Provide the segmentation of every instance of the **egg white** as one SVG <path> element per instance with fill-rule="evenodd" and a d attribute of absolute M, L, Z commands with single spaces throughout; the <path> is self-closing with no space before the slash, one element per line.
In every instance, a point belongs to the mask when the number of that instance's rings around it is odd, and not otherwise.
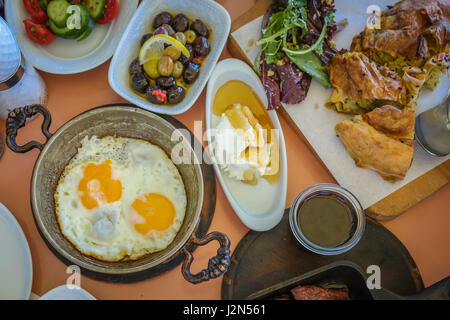
<path fill-rule="evenodd" d="M 56 216 L 62 233 L 76 248 L 84 254 L 106 261 L 135 260 L 147 254 L 163 250 L 172 242 L 182 225 L 186 209 L 187 199 L 183 181 L 176 167 L 166 154 L 161 148 L 143 140 L 108 136 L 100 139 L 95 136 L 82 139 L 82 145 L 66 167 L 60 178 L 54 195 Z M 78 186 L 84 175 L 84 168 L 88 163 L 100 164 L 111 160 L 112 179 L 122 181 L 122 198 L 117 202 L 100 204 L 98 208 L 90 210 L 86 209 L 81 202 L 79 195 Z M 175 209 L 174 221 L 168 229 L 143 235 L 135 231 L 130 214 L 131 206 L 136 199 L 150 193 L 155 193 L 163 195 L 170 200 Z"/>

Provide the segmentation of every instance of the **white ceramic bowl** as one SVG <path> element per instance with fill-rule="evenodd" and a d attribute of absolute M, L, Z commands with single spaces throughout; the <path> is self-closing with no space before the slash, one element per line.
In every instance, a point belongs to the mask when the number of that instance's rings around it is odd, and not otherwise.
<path fill-rule="evenodd" d="M 274 128 L 278 130 L 279 136 L 280 164 L 280 176 L 277 184 L 270 184 L 264 179 L 260 179 L 256 185 L 249 185 L 235 179 L 230 178 L 215 161 L 213 161 L 214 168 L 219 181 L 232 207 L 243 223 L 252 230 L 259 231 L 266 231 L 276 226 L 281 220 L 286 207 L 287 179 L 287 164 L 286 151 L 283 133 L 275 110 L 267 111 L 272 121 Z M 211 137 L 211 132 L 209 129 L 214 128 L 217 116 L 213 115 L 212 108 L 217 90 L 230 80 L 239 80 L 250 86 L 258 96 L 263 104 L 267 107 L 267 98 L 262 84 L 259 78 L 249 66 L 241 60 L 233 59 L 227 59 L 218 63 L 212 74 L 207 87 L 206 104 L 206 125 L 208 142 L 210 145 Z M 211 158 L 214 160 L 214 154 Z"/>
<path fill-rule="evenodd" d="M 229 14 L 222 6 L 211 0 L 197 0 L 193 1 L 179 0 L 144 0 L 140 5 L 123 35 L 111 63 L 109 71 L 109 82 L 113 90 L 121 96 L 134 104 L 146 109 L 157 113 L 174 115 L 182 113 L 188 110 L 194 103 L 201 93 L 213 69 L 216 64 L 225 45 L 229 34 L 231 22 Z M 140 96 L 134 92 L 130 86 L 129 65 L 138 55 L 141 37 L 152 29 L 152 25 L 154 17 L 163 11 L 167 11 L 173 14 L 182 13 L 193 19 L 199 18 L 212 30 L 211 41 L 211 51 L 202 65 L 200 69 L 199 77 L 186 93 L 186 96 L 182 102 L 173 106 L 165 106 L 152 104 L 145 98 Z"/>
<path fill-rule="evenodd" d="M 23 19 L 31 19 L 31 17 L 26 11 L 22 0 L 11 0 L 5 2 L 5 12 L 6 18 L 10 27 L 13 31 L 19 44 L 20 49 L 27 60 L 36 68 L 50 73 L 59 74 L 72 74 L 86 71 L 94 68 L 103 63 L 111 57 L 115 51 L 121 36 L 136 9 L 138 4 L 138 0 L 119 0 L 119 15 L 110 23 L 104 25 L 96 24 L 91 34 L 85 39 L 79 42 L 72 40 L 55 37 L 55 39 L 50 45 L 44 46 L 37 44 L 28 38 L 23 23 Z"/>

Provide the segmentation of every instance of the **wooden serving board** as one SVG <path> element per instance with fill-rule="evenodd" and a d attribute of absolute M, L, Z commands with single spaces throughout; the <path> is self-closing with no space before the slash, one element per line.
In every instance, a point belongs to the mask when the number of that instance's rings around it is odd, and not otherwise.
<path fill-rule="evenodd" d="M 378 220 L 389 220 L 399 215 L 420 201 L 424 199 L 442 187 L 450 181 L 450 160 L 448 160 L 414 180 L 389 195 L 366 209 L 366 214 Z M 234 57 L 245 61 L 252 66 L 253 62 L 248 59 L 246 54 L 233 36 L 232 33 L 263 15 L 273 0 L 255 0 L 254 6 L 248 11 L 236 19 L 232 22 L 231 33 L 228 43 L 228 48 L 230 52 Z M 314 154 L 319 161 L 326 167 L 309 142 L 302 133 L 295 121 L 282 106 L 276 110 L 288 123 L 300 138 Z"/>

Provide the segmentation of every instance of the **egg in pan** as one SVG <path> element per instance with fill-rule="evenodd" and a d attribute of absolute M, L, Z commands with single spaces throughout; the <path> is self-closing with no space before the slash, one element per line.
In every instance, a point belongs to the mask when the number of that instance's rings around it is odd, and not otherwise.
<path fill-rule="evenodd" d="M 137 139 L 109 136 L 101 138 L 94 137 L 82 139 L 82 145 L 66 167 L 59 180 L 55 193 L 56 215 L 62 234 L 83 254 L 105 261 L 135 260 L 147 254 L 163 250 L 172 242 L 182 225 L 186 209 L 187 199 L 183 181 L 175 165 L 161 148 L 146 141 Z"/>

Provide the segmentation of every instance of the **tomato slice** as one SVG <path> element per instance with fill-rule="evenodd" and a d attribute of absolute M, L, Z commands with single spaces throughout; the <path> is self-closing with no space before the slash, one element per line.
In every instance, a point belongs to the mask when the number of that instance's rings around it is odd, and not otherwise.
<path fill-rule="evenodd" d="M 101 19 L 96 22 L 99 24 L 106 24 L 114 20 L 117 15 L 119 11 L 119 8 L 117 0 L 107 0 L 107 5 L 106 10 L 104 15 Z"/>
<path fill-rule="evenodd" d="M 24 5 L 26 10 L 32 17 L 35 21 L 39 23 L 43 23 L 47 21 L 48 17 L 46 13 L 42 8 L 38 0 L 23 0 Z"/>
<path fill-rule="evenodd" d="M 54 41 L 55 36 L 45 25 L 37 23 L 31 19 L 27 19 L 23 21 L 25 26 L 26 32 L 29 38 L 33 41 L 41 45 L 47 45 Z"/>

